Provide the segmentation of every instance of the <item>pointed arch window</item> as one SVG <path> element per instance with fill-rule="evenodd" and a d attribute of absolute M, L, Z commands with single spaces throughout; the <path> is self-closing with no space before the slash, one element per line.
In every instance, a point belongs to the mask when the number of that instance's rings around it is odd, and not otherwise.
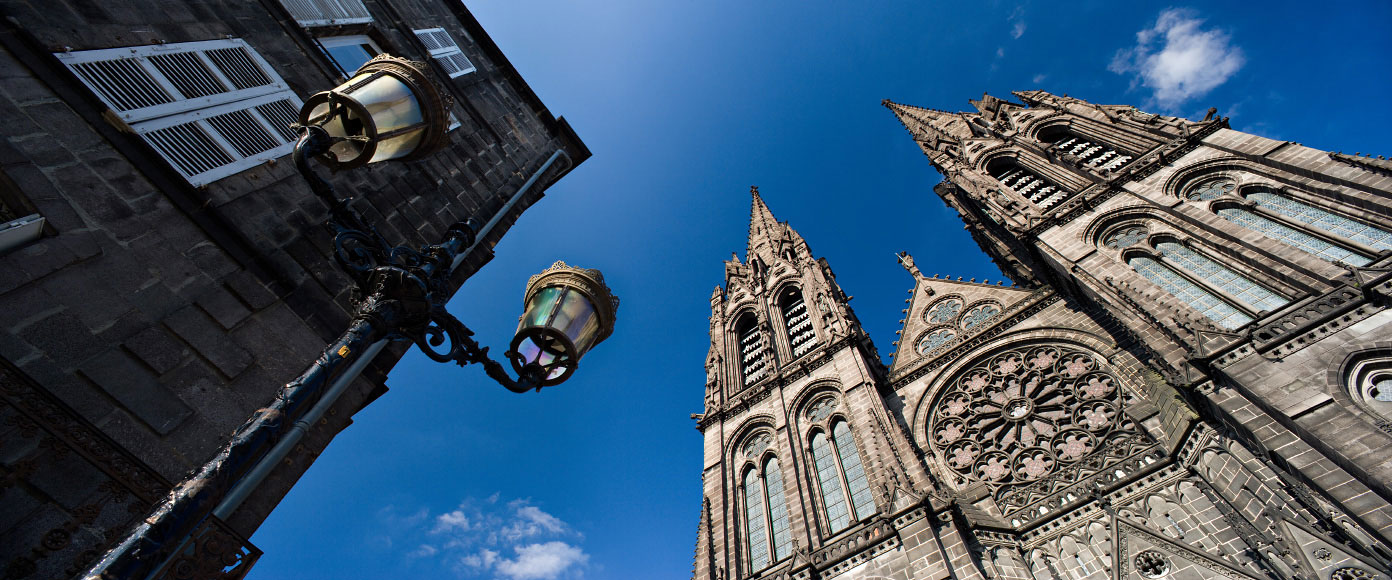
<path fill-rule="evenodd" d="M 1327 261 L 1359 266 L 1369 264 L 1375 252 L 1392 249 L 1392 232 L 1348 218 L 1291 198 L 1267 187 L 1254 187 L 1244 189 L 1241 196 L 1251 207 L 1229 206 L 1216 208 L 1215 213 L 1221 217 Z M 1231 195 L 1237 189 L 1235 180 L 1228 178 L 1217 178 L 1200 183 L 1185 193 L 1187 200 L 1208 201 Z"/>
<path fill-rule="evenodd" d="M 1032 170 L 1023 166 L 1014 157 L 1000 157 L 987 164 L 987 172 L 1004 187 L 1042 209 L 1046 209 L 1071 196 L 1071 192 L 1058 185 L 1051 182 Z"/>
<path fill-rule="evenodd" d="M 751 314 L 745 314 L 736 326 L 736 333 L 740 358 L 741 375 L 745 386 L 752 385 L 767 375 L 769 362 L 763 338 L 759 330 L 755 317 Z"/>
<path fill-rule="evenodd" d="M 1113 171 L 1130 162 L 1135 156 L 1093 138 L 1083 136 L 1067 127 L 1055 126 L 1040 131 L 1039 141 L 1053 146 L 1058 152 L 1066 154 L 1078 159 L 1080 165 L 1097 170 Z"/>
<path fill-rule="evenodd" d="M 865 471 L 848 424 L 843 420 L 836 420 L 832 426 L 830 438 L 823 430 L 813 434 L 811 447 L 828 526 L 833 534 L 845 529 L 852 522 L 866 519 L 874 514 L 876 509 Z"/>
<path fill-rule="evenodd" d="M 812 349 L 817 342 L 816 333 L 802 294 L 799 289 L 790 286 L 783 291 L 779 301 L 779 305 L 782 312 L 787 336 L 793 360 Z"/>
<path fill-rule="evenodd" d="M 777 458 L 771 456 L 763 463 L 762 470 L 751 468 L 746 471 L 743 482 L 745 524 L 750 571 L 757 571 L 788 556 L 791 551 L 791 538 L 788 513 L 782 476 Z"/>
<path fill-rule="evenodd" d="M 1241 274 L 1176 241 L 1162 241 L 1154 245 L 1155 255 L 1135 253 L 1126 258 L 1127 264 L 1144 277 L 1224 328 L 1236 329 L 1252 321 L 1257 313 L 1276 309 L 1287 303 L 1287 299 Z M 1145 226 L 1133 224 L 1117 228 L 1103 239 L 1103 246 L 1118 250 L 1140 245 L 1149 239 L 1149 231 Z"/>

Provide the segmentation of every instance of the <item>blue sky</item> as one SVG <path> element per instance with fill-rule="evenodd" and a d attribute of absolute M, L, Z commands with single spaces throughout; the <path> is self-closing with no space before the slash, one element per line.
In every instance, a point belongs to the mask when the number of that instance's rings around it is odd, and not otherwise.
<path fill-rule="evenodd" d="M 595 154 L 527 212 L 498 248 L 496 258 L 455 297 L 450 309 L 498 351 L 511 339 L 526 278 L 558 259 L 602 270 L 622 302 L 616 334 L 587 356 L 572 380 L 540 394 L 515 395 L 489 382 L 480 369 L 438 365 L 413 352 L 392 373 L 387 394 L 356 416 L 252 539 L 267 552 L 250 578 L 478 578 L 507 580 L 689 578 L 701 493 L 701 439 L 688 415 L 701 410 L 711 288 L 724 282 L 722 261 L 745 247 L 750 185 L 757 185 L 777 217 L 790 222 L 831 265 L 881 352 L 888 354 L 909 282 L 893 253 L 909 250 L 926 273 L 1000 280 L 1000 273 L 971 242 L 955 215 L 930 190 L 939 178 L 880 100 L 885 98 L 926 107 L 963 110 L 970 98 L 1032 88 L 1198 119 L 1212 105 L 1239 130 L 1338 151 L 1388 154 L 1392 4 L 1384 2 L 1249 3 L 1044 2 L 662 2 L 619 0 L 584 2 L 510 0 L 470 3 L 470 8 L 552 111 L 567 118 Z"/>

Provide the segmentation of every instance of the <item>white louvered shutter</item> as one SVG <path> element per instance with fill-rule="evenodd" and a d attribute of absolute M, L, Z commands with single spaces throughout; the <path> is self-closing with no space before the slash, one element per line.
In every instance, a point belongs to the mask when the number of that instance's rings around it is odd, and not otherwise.
<path fill-rule="evenodd" d="M 203 185 L 289 153 L 298 135 L 288 126 L 295 122 L 302 102 L 256 51 L 240 39 L 219 40 L 62 53 L 55 55 L 126 123 L 152 146 L 194 186 Z"/>
<path fill-rule="evenodd" d="M 477 70 L 469 59 L 464 55 L 452 37 L 442 28 L 412 30 L 426 47 L 431 57 L 438 61 L 447 72 L 451 79 Z"/>
<path fill-rule="evenodd" d="M 281 4 L 302 27 L 329 26 L 369 23 L 374 20 L 362 0 L 281 0 Z"/>

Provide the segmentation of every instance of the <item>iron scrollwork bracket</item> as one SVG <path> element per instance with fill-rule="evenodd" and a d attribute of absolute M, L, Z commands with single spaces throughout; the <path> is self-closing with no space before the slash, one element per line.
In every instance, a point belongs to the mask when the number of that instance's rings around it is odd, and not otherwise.
<path fill-rule="evenodd" d="M 330 217 L 324 226 L 334 235 L 334 257 L 342 269 L 355 283 L 354 305 L 357 317 L 384 324 L 388 340 L 406 340 L 415 343 L 428 358 L 441 363 L 454 362 L 462 366 L 472 363 L 482 364 L 486 374 L 510 390 L 518 393 L 540 388 L 545 371 L 539 365 L 526 363 L 516 351 L 507 351 L 507 358 L 523 362 L 520 379 L 513 380 L 503 366 L 488 356 L 488 348 L 480 345 L 472 338 L 474 333 L 446 309 L 450 286 L 449 279 L 455 257 L 475 243 L 478 224 L 473 218 L 451 225 L 442 242 L 418 249 L 403 245 L 392 245 L 351 206 L 352 198 L 338 199 L 331 185 L 315 173 L 308 163 L 308 158 L 326 153 L 336 141 L 320 127 L 301 127 L 302 134 L 295 150 L 295 164 L 317 196 L 330 205 Z"/>

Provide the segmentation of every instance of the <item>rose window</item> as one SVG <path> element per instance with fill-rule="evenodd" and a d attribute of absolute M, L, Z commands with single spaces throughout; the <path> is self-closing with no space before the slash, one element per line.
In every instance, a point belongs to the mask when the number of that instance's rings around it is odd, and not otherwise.
<path fill-rule="evenodd" d="M 1115 436 L 1133 428 L 1122 411 L 1122 392 L 1115 376 L 1103 369 L 1094 355 L 1064 346 L 1049 345 L 1003 352 L 974 365 L 953 382 L 938 399 L 931 416 L 930 442 L 946 466 L 970 480 L 986 482 L 994 487 L 1030 483 L 1091 456 Z"/>
<path fill-rule="evenodd" d="M 1000 308 L 992 304 L 983 304 L 985 305 L 976 306 L 969 310 L 964 316 L 961 325 L 964 330 L 969 330 L 975 327 L 981 323 L 994 317 L 1000 313 Z"/>
<path fill-rule="evenodd" d="M 925 355 L 938 349 L 949 342 L 956 337 L 956 333 L 949 329 L 942 329 L 933 332 L 921 339 L 917 346 L 917 352 L 921 355 Z"/>
<path fill-rule="evenodd" d="M 925 317 L 926 322 L 933 324 L 940 324 L 949 322 L 955 319 L 960 312 L 963 306 L 963 302 L 959 299 L 951 298 L 939 302 L 933 306 L 926 312 Z"/>

